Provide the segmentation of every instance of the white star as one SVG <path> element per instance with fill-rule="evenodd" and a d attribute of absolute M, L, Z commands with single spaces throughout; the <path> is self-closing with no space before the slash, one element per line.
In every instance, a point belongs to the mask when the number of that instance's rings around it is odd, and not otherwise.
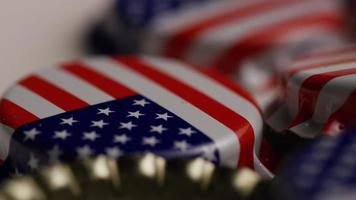
<path fill-rule="evenodd" d="M 28 163 L 27 161 L 28 166 L 32 169 L 30 170 L 36 170 L 39 166 L 39 159 L 37 158 L 32 154 L 31 154 Z"/>
<path fill-rule="evenodd" d="M 157 125 L 159 126 L 150 126 L 151 128 L 150 132 L 158 132 L 156 133 L 162 134 L 162 132 L 167 130 L 169 130 L 161 125 Z"/>
<path fill-rule="evenodd" d="M 79 148 L 77 148 L 77 153 L 79 158 L 86 158 L 92 155 L 93 154 L 93 150 L 87 145 L 84 146 Z"/>
<path fill-rule="evenodd" d="M 158 143 L 160 142 L 159 140 L 154 137 L 143 137 L 143 142 L 142 140 L 143 145 L 149 145 L 153 147 Z"/>
<path fill-rule="evenodd" d="M 100 120 L 98 121 L 91 121 L 92 124 L 91 127 L 95 127 L 102 128 L 106 125 L 107 125 L 109 124 L 103 121 L 104 120 Z"/>
<path fill-rule="evenodd" d="M 184 140 L 182 141 L 175 141 L 174 144 L 174 148 L 179 149 L 181 151 L 186 151 L 189 146 L 191 146 Z"/>
<path fill-rule="evenodd" d="M 130 130 L 135 127 L 138 126 L 134 124 L 130 121 L 131 122 L 123 123 L 125 122 L 120 122 L 120 126 L 119 129 L 126 129 Z"/>
<path fill-rule="evenodd" d="M 95 131 L 90 131 L 92 132 L 84 132 L 83 135 L 83 140 L 88 140 L 95 141 L 96 139 L 100 137 Z"/>
<path fill-rule="evenodd" d="M 25 141 L 29 140 L 29 139 L 33 141 L 34 140 L 35 140 L 36 135 L 40 134 L 41 132 L 39 131 L 35 128 L 32 129 L 27 131 L 24 131 L 25 137 L 23 141 Z"/>
<path fill-rule="evenodd" d="M 117 143 L 126 144 L 126 142 L 127 142 L 132 139 L 128 137 L 124 134 L 122 135 L 115 135 L 114 138 L 114 143 Z"/>
<path fill-rule="evenodd" d="M 184 135 L 186 135 L 190 137 L 193 133 L 196 133 L 196 131 L 192 130 L 191 127 L 186 128 L 185 129 L 183 128 L 179 128 L 179 134 Z"/>
<path fill-rule="evenodd" d="M 130 113 L 126 116 L 129 117 L 134 117 L 138 119 L 140 118 L 138 117 L 145 115 L 145 114 L 140 113 L 139 109 L 138 111 L 134 112 L 129 112 L 131 111 L 127 112 Z"/>
<path fill-rule="evenodd" d="M 164 119 L 162 120 L 168 121 L 168 119 L 174 117 L 169 115 L 168 114 L 167 112 L 163 114 L 156 113 L 157 117 L 154 119 Z"/>
<path fill-rule="evenodd" d="M 210 145 L 211 146 L 205 146 L 201 147 L 201 151 L 203 152 L 203 157 L 210 161 L 215 161 L 216 159 L 215 153 L 215 149 L 214 147 Z"/>
<path fill-rule="evenodd" d="M 105 114 L 107 116 L 111 115 L 109 114 L 114 112 L 116 111 L 109 110 L 111 109 L 109 107 L 105 109 L 97 109 L 100 111 L 96 114 Z"/>
<path fill-rule="evenodd" d="M 50 162 L 57 162 L 62 154 L 63 154 L 62 150 L 60 149 L 58 145 L 55 145 L 51 150 L 46 153 L 50 156 L 49 157 Z"/>
<path fill-rule="evenodd" d="M 138 105 L 144 107 L 145 107 L 146 104 L 151 104 L 144 99 L 140 99 L 142 100 L 134 100 L 133 106 L 134 105 Z"/>
<path fill-rule="evenodd" d="M 63 124 L 66 124 L 70 126 L 74 125 L 72 124 L 75 123 L 80 122 L 78 120 L 74 120 L 73 117 L 71 117 L 67 119 L 62 118 L 61 120 L 63 121 L 59 124 L 65 125 Z"/>
<path fill-rule="evenodd" d="M 68 137 L 72 135 L 65 130 L 62 131 L 55 131 L 55 133 L 53 137 L 56 138 L 64 140 Z"/>
<path fill-rule="evenodd" d="M 116 147 L 111 147 L 113 148 L 107 148 L 106 150 L 106 154 L 111 158 L 116 159 L 123 155 L 123 153 L 120 149 Z"/>

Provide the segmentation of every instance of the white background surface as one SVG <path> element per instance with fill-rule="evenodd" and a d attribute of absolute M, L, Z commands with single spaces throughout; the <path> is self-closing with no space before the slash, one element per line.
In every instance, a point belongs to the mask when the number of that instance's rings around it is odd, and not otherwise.
<path fill-rule="evenodd" d="M 41 68 L 54 66 L 60 62 L 85 56 L 82 44 L 83 42 L 83 36 L 94 20 L 100 18 L 111 4 L 113 0 L 0 0 L 0 95 L 13 83 L 25 75 Z"/>

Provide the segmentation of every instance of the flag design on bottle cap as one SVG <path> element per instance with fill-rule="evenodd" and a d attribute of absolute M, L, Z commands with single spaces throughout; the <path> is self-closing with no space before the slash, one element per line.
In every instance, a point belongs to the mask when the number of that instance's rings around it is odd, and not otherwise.
<path fill-rule="evenodd" d="M 159 17 L 162 13 L 169 12 L 174 12 L 185 7 L 190 6 L 195 4 L 200 5 L 206 2 L 212 0 L 163 0 L 165 1 L 159 0 L 115 0 L 115 7 L 118 13 L 118 16 L 123 23 L 129 27 L 143 27 L 148 24 L 157 17 Z"/>
<path fill-rule="evenodd" d="M 285 190 L 287 199 L 324 200 L 341 199 L 350 200 L 356 198 L 356 194 L 354 189 L 356 185 L 356 175 L 355 171 L 356 167 L 356 161 L 355 157 L 356 147 L 356 133 L 354 129 L 336 137 L 324 136 L 315 141 L 300 152 L 293 159 L 285 168 L 278 179 L 280 179 L 280 185 L 276 185 L 279 190 Z"/>
<path fill-rule="evenodd" d="M 293 57 L 297 50 L 291 50 L 290 47 L 298 44 L 298 51 L 307 51 L 306 45 L 300 44 L 308 44 L 312 41 L 320 45 L 342 41 L 344 30 L 344 17 L 339 5 L 333 0 L 248 0 L 240 1 L 231 0 L 213 1 L 201 6 L 195 6 L 172 13 L 168 13 L 155 19 L 149 27 L 144 39 L 143 51 L 146 53 L 162 55 L 181 59 L 191 63 L 207 66 L 211 66 L 241 82 L 253 91 L 257 101 L 263 109 L 272 101 L 265 97 L 277 91 L 279 86 L 276 82 L 275 78 L 270 72 L 276 70 L 276 66 L 267 66 L 273 65 L 276 59 L 281 60 L 280 55 L 274 54 L 289 52 L 283 55 L 285 61 L 289 57 Z M 256 75 L 257 83 L 251 83 L 250 79 L 246 79 L 252 65 L 244 66 L 249 61 L 255 62 L 258 57 L 268 57 L 259 68 L 268 68 L 264 71 L 259 69 L 260 73 Z"/>
<path fill-rule="evenodd" d="M 354 46 L 348 46 L 342 48 L 326 50 L 305 55 L 295 60 L 284 74 L 286 80 L 285 97 L 282 103 L 276 111 L 268 118 L 268 124 L 274 129 L 278 131 L 290 130 L 302 137 L 311 138 L 320 133 L 324 133 L 332 135 L 340 133 L 345 130 L 356 126 L 356 109 L 355 105 L 356 99 L 356 51 Z"/>
<path fill-rule="evenodd" d="M 58 67 L 38 72 L 20 81 L 6 92 L 1 101 L 1 159 L 6 162 L 11 162 L 16 168 L 31 170 L 47 160 L 62 160 L 105 154 L 115 158 L 125 154 L 132 154 L 150 151 L 167 157 L 192 156 L 202 156 L 217 163 L 232 167 L 249 166 L 266 175 L 267 171 L 257 158 L 261 141 L 263 124 L 261 114 L 253 99 L 243 90 L 216 73 L 199 71 L 180 61 L 145 56 L 135 57 L 99 57 L 65 64 Z"/>

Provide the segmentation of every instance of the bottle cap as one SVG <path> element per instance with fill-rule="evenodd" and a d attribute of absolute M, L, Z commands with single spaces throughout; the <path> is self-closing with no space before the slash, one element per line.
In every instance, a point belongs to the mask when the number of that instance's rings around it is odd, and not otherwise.
<path fill-rule="evenodd" d="M 143 153 L 148 151 L 167 157 L 181 157 L 202 156 L 216 163 L 235 168 L 245 166 L 254 168 L 263 175 L 270 175 L 258 159 L 262 135 L 262 116 L 254 101 L 247 92 L 213 71 L 201 72 L 180 61 L 144 56 L 135 57 L 131 56 L 119 57 L 100 57 L 64 64 L 58 67 L 37 72 L 21 80 L 7 91 L 3 97 L 0 106 L 2 140 L 1 141 L 1 159 L 12 164 L 13 170 L 31 170 L 48 161 L 70 160 L 104 154 L 116 158 L 122 155 Z"/>
<path fill-rule="evenodd" d="M 355 157 L 356 143 L 356 135 L 354 129 L 338 136 L 323 136 L 302 149 L 292 158 L 272 185 L 279 194 L 277 199 L 288 199 L 295 200 L 299 199 L 312 200 L 321 200 L 342 199 L 349 200 L 354 199 L 356 194 L 354 189 L 356 185 L 355 176 L 356 161 Z"/>
<path fill-rule="evenodd" d="M 281 132 L 289 130 L 302 137 L 308 138 L 312 138 L 321 133 L 333 135 L 341 133 L 345 130 L 356 126 L 355 101 L 356 95 L 355 91 L 356 71 L 356 52 L 353 45 L 346 47 L 313 53 L 302 56 L 293 62 L 284 73 L 286 86 L 285 89 L 285 98 L 279 107 L 271 116 L 268 120 L 268 124 L 277 131 Z"/>

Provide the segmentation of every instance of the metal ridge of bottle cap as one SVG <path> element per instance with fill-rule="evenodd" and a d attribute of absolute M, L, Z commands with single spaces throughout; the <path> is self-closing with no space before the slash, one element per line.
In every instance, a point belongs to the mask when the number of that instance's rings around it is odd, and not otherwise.
<path fill-rule="evenodd" d="M 21 200 L 26 199 L 30 200 L 35 199 L 95 199 L 99 198 L 104 199 L 128 198 L 133 199 L 180 199 L 184 198 L 193 199 L 197 198 L 212 199 L 237 199 L 242 200 L 258 192 L 258 187 L 261 187 L 261 177 L 250 169 L 244 168 L 240 170 L 235 170 L 222 167 L 216 167 L 210 162 L 200 158 L 192 159 L 177 159 L 167 160 L 153 154 L 146 154 L 141 156 L 124 156 L 117 160 L 114 160 L 104 156 L 101 156 L 68 164 L 55 164 L 51 166 L 43 168 L 38 172 L 28 176 L 19 177 L 5 181 L 0 189 L 0 195 L 1 199 Z"/>

